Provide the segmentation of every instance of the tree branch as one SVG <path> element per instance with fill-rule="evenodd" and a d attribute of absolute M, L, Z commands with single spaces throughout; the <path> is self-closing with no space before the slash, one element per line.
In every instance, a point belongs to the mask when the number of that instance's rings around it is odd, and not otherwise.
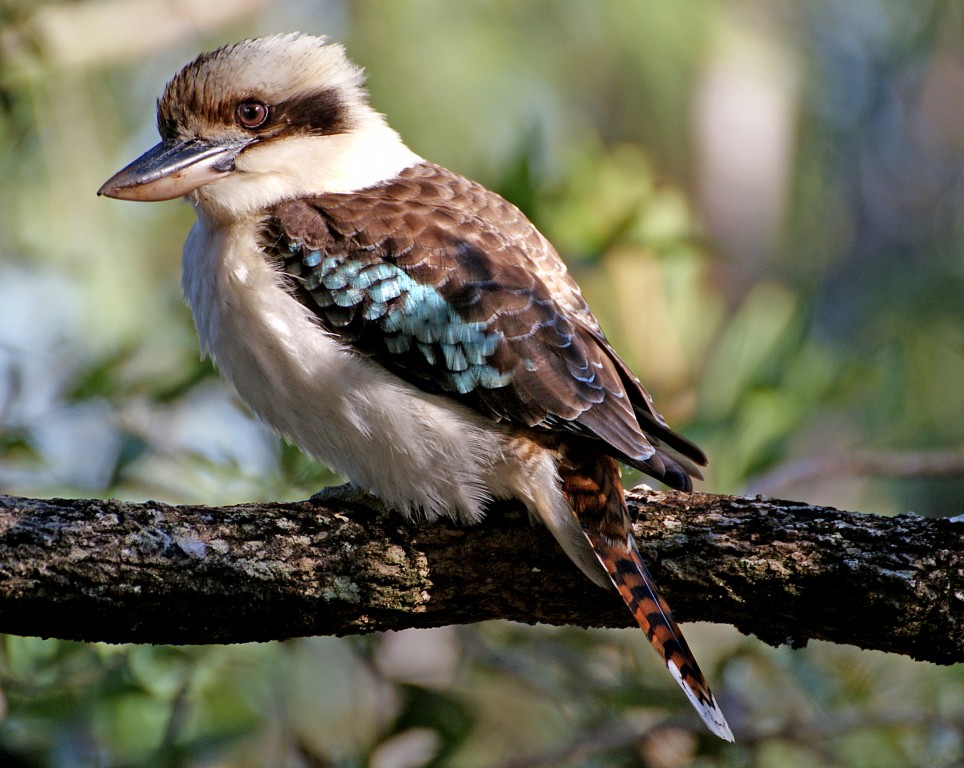
<path fill-rule="evenodd" d="M 90 500 L 41 500 L 0 496 L 0 632 L 90 641 L 169 643 L 226 643 L 457 624 L 497 618 L 526 622 L 621 627 L 633 622 L 615 592 L 603 593 L 572 566 L 545 530 L 531 527 L 515 505 L 497 505 L 483 524 L 463 530 L 445 522 L 417 525 L 358 506 L 321 508 L 309 502 L 253 504 L 222 508 Z M 629 494 L 640 549 L 680 620 L 729 623 L 772 644 L 801 645 L 814 638 L 884 650 L 944 664 L 964 661 L 964 523 L 906 515 L 890 518 L 767 499 L 641 490 Z"/>

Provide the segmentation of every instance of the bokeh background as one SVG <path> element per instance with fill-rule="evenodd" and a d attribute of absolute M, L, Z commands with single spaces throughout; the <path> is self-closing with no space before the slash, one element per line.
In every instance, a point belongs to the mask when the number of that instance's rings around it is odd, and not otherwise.
<path fill-rule="evenodd" d="M 691 0 L 455 1 L 79 0 L 75 2 L 0 2 L 0 492 L 40 496 L 108 496 L 210 504 L 303 497 L 336 479 L 269 434 L 203 361 L 178 286 L 180 248 L 194 215 L 184 203 L 145 205 L 97 199 L 93 193 L 108 176 L 155 142 L 153 103 L 169 76 L 197 53 L 243 37 L 294 29 L 331 35 L 367 70 L 374 102 L 417 152 L 487 184 L 520 205 L 562 252 L 613 342 L 649 387 L 668 421 L 701 444 L 712 459 L 703 489 L 719 492 L 757 492 L 882 514 L 961 515 L 964 501 L 964 6 L 953 0 Z M 895 656 L 818 643 L 801 650 L 773 649 L 726 626 L 690 625 L 685 628 L 739 738 L 731 747 L 707 735 L 639 633 L 534 627 L 495 622 L 478 626 L 247 646 L 179 648 L 89 645 L 8 636 L 0 639 L 0 766 L 367 766 L 385 768 L 432 766 L 964 766 L 964 665 L 941 668 Z"/>

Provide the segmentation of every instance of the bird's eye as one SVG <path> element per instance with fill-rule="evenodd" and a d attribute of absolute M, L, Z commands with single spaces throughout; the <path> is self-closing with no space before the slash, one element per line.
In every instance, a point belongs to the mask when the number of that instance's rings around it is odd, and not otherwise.
<path fill-rule="evenodd" d="M 254 129 L 260 127 L 267 121 L 269 114 L 269 109 L 263 102 L 253 99 L 249 99 L 238 104 L 236 111 L 237 119 L 241 126 L 247 129 Z"/>

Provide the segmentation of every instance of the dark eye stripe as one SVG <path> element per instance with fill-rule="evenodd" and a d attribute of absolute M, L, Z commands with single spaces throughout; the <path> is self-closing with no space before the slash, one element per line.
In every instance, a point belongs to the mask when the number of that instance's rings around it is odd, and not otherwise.
<path fill-rule="evenodd" d="M 347 132 L 351 124 L 347 108 L 341 95 L 334 89 L 327 89 L 322 91 L 297 95 L 278 104 L 274 109 L 275 117 L 273 121 L 284 125 L 283 132 L 312 134 L 313 135 L 331 135 Z"/>

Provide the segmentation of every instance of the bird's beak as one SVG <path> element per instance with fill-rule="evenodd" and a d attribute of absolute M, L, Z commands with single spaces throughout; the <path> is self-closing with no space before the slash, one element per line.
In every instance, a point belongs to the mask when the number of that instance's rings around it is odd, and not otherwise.
<path fill-rule="evenodd" d="M 188 194 L 204 185 L 230 174 L 234 169 L 234 159 L 253 139 L 247 138 L 224 142 L 214 142 L 196 138 L 185 141 L 164 140 L 106 181 L 96 194 L 119 199 L 139 201 L 160 201 L 174 199 Z"/>

